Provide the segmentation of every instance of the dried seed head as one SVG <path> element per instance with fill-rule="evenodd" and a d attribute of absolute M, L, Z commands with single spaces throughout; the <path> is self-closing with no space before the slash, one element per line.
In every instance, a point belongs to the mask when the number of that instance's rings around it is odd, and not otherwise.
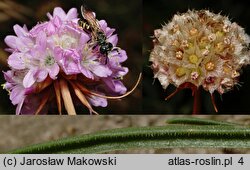
<path fill-rule="evenodd" d="M 209 50 L 207 49 L 203 49 L 202 51 L 202 55 L 205 56 L 207 56 L 209 54 Z"/>
<path fill-rule="evenodd" d="M 235 78 L 239 76 L 240 76 L 239 71 L 238 73 L 235 69 L 232 73 L 232 76 L 230 77 Z"/>
<path fill-rule="evenodd" d="M 154 77 L 159 79 L 160 83 L 166 88 L 168 84 L 173 84 L 178 87 L 184 83 L 193 83 L 196 87 L 203 86 L 204 89 L 212 93 L 216 90 L 222 93 L 232 89 L 232 88 L 237 82 L 240 74 L 239 71 L 243 65 L 249 64 L 250 60 L 248 46 L 250 42 L 250 38 L 238 24 L 230 22 L 228 18 L 217 14 L 212 13 L 206 10 L 196 11 L 190 11 L 183 14 L 175 15 L 172 20 L 162 28 L 155 32 L 155 44 L 150 56 L 150 60 L 154 66 L 157 62 L 157 68 L 153 67 L 155 76 Z M 162 72 L 166 66 L 169 70 Z"/>
<path fill-rule="evenodd" d="M 193 64 L 197 64 L 198 60 L 198 57 L 194 54 L 193 54 L 189 56 L 189 62 Z"/>
<path fill-rule="evenodd" d="M 225 37 L 224 40 L 224 44 L 229 45 L 230 45 L 231 42 L 229 38 L 227 37 Z"/>
<path fill-rule="evenodd" d="M 173 33 L 175 33 L 179 30 L 179 26 L 176 24 L 172 26 L 174 27 L 172 29 Z"/>
<path fill-rule="evenodd" d="M 208 77 L 205 79 L 205 83 L 210 84 L 210 83 L 214 83 L 215 79 L 214 77 Z"/>
<path fill-rule="evenodd" d="M 187 40 L 183 40 L 181 44 L 181 47 L 185 48 L 189 47 L 188 41 Z"/>
<path fill-rule="evenodd" d="M 216 44 L 215 47 L 215 52 L 219 53 L 223 51 L 224 47 L 223 42 L 220 42 Z"/>
<path fill-rule="evenodd" d="M 212 33 L 208 35 L 208 40 L 211 42 L 215 41 L 216 37 L 217 36 L 213 33 Z"/>
<path fill-rule="evenodd" d="M 211 71 L 214 70 L 215 66 L 216 65 L 212 62 L 209 62 L 205 64 L 205 68 L 207 71 Z"/>
<path fill-rule="evenodd" d="M 180 67 L 176 69 L 176 75 L 179 77 L 181 77 L 185 75 L 186 73 L 186 69 L 182 67 Z"/>
<path fill-rule="evenodd" d="M 177 51 L 176 53 L 176 57 L 178 60 L 182 60 L 183 58 L 183 52 L 181 51 Z"/>
<path fill-rule="evenodd" d="M 198 31 L 196 28 L 192 28 L 189 32 L 191 36 L 193 36 L 197 34 L 198 32 Z"/>
<path fill-rule="evenodd" d="M 196 80 L 198 78 L 199 74 L 197 71 L 195 71 L 191 73 L 191 78 L 192 80 Z"/>
<path fill-rule="evenodd" d="M 230 31 L 230 25 L 226 24 L 223 26 L 223 31 L 227 33 Z"/>

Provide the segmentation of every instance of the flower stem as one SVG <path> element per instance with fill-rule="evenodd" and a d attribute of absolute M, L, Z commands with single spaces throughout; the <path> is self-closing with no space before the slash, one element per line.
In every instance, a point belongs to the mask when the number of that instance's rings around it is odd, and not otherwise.
<path fill-rule="evenodd" d="M 193 113 L 191 114 L 195 115 L 200 114 L 201 110 L 201 105 L 200 101 L 201 95 L 201 88 L 199 87 L 197 88 L 195 88 L 193 92 L 194 98 L 193 109 Z"/>
<path fill-rule="evenodd" d="M 211 100 L 215 111 L 218 112 L 218 110 L 215 102 L 214 95 L 215 94 L 211 94 Z"/>

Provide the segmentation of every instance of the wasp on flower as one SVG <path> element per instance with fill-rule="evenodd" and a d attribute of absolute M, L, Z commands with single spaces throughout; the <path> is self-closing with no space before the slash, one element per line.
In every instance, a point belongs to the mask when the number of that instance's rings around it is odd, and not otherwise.
<path fill-rule="evenodd" d="M 193 11 L 189 10 L 188 12 L 174 15 L 173 19 L 167 24 L 163 25 L 163 28 L 154 30 L 154 48 L 150 55 L 151 67 L 154 73 L 154 78 L 158 78 L 158 79 L 165 90 L 170 83 L 177 87 L 176 91 L 165 99 L 169 99 L 171 97 L 177 92 L 184 88 L 191 88 L 195 97 L 198 93 L 198 89 L 202 87 L 211 94 L 213 104 L 216 111 L 217 109 L 213 97 L 213 92 L 218 91 L 221 95 L 234 88 L 234 86 L 239 84 L 240 71 L 244 65 L 248 65 L 250 60 L 249 49 L 250 37 L 245 33 L 244 29 L 234 22 L 232 23 L 228 18 L 221 15 L 212 13 L 207 10 Z M 197 103 L 194 101 L 194 110 L 195 108 Z"/>
<path fill-rule="evenodd" d="M 113 49 L 114 51 L 113 45 L 112 43 L 107 41 L 107 38 L 105 34 L 102 30 L 100 25 L 98 21 L 95 17 L 95 15 L 93 11 L 87 10 L 87 7 L 82 5 L 81 7 L 81 11 L 83 18 L 83 20 L 81 19 L 78 20 L 78 24 L 87 32 L 90 32 L 92 36 L 92 41 L 97 43 L 96 44 L 94 47 L 99 46 L 99 52 L 106 58 L 105 60 L 105 64 L 107 64 L 108 60 L 108 53 L 110 53 Z"/>
<path fill-rule="evenodd" d="M 121 80 L 116 78 L 125 76 L 128 72 L 128 68 L 122 66 L 122 62 L 126 61 L 127 57 L 126 51 L 119 48 L 119 51 L 113 50 L 117 48 L 118 36 L 114 34 L 115 29 L 109 28 L 105 20 L 96 20 L 94 12 L 86 11 L 82 6 L 83 20 L 80 20 L 77 16 L 77 9 L 73 8 L 66 14 L 61 7 L 55 7 L 53 14 L 47 13 L 49 20 L 38 24 L 29 31 L 26 26 L 22 27 L 18 25 L 13 26 L 16 36 L 9 35 L 4 39 L 9 48 L 7 49 L 11 54 L 8 59 L 8 64 L 11 69 L 3 73 L 6 81 L 4 88 L 10 92 L 10 99 L 13 105 L 17 105 L 16 114 L 46 114 L 52 110 L 57 110 L 59 114 L 63 114 L 65 109 L 68 114 L 72 115 L 76 115 L 75 104 L 80 102 L 89 109 L 90 113 L 98 114 L 91 106 L 96 106 L 107 107 L 107 99 L 119 99 L 128 95 L 135 89 L 139 82 L 140 77 L 135 86 L 131 91 L 127 92 L 127 88 L 123 84 Z"/>

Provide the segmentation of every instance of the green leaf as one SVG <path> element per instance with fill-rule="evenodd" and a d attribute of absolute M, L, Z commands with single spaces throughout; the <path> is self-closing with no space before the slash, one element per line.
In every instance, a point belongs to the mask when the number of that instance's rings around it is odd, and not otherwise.
<path fill-rule="evenodd" d="M 191 118 L 190 117 L 186 118 L 175 118 L 169 119 L 165 122 L 168 124 L 184 124 L 189 125 L 187 124 L 194 125 L 216 125 L 233 126 L 240 126 L 239 124 L 228 122 L 219 121 L 203 119 L 201 118 L 193 118 L 195 117 Z"/>
<path fill-rule="evenodd" d="M 10 153 L 101 153 L 118 150 L 125 150 L 133 148 L 164 148 L 189 147 L 224 148 L 250 148 L 250 128 L 239 126 L 217 125 L 180 125 L 170 125 L 158 127 L 149 127 L 127 128 L 109 130 L 91 134 L 68 138 L 60 139 L 60 140 L 43 143 L 22 148 L 9 152 Z"/>

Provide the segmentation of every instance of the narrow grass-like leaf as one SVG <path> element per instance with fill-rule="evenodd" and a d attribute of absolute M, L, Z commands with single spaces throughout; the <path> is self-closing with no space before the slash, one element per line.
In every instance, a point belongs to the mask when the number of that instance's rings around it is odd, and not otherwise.
<path fill-rule="evenodd" d="M 250 148 L 250 128 L 240 126 L 208 125 L 166 125 L 168 126 L 154 127 L 126 128 L 103 131 L 97 133 L 62 139 L 60 140 L 39 144 L 22 148 L 9 152 L 10 153 L 101 153 L 118 150 L 125 150 L 133 148 L 164 148 L 189 147 L 224 148 Z"/>
<path fill-rule="evenodd" d="M 191 118 L 189 117 L 185 118 L 181 117 L 183 118 L 175 118 L 169 119 L 165 122 L 168 124 L 184 124 L 189 125 L 187 124 L 194 125 L 216 125 L 233 126 L 239 126 L 239 124 L 228 122 L 218 121 L 205 119 L 199 118 L 193 118 L 195 117 Z"/>

